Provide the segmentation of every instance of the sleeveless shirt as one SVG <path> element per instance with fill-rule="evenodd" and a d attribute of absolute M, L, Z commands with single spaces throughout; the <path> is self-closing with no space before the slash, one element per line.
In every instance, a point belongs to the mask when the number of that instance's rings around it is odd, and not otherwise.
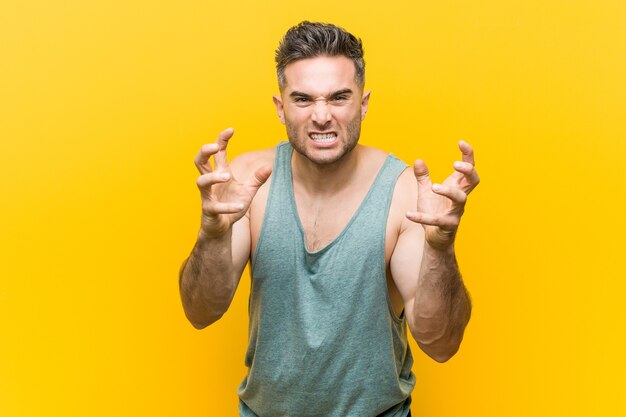
<path fill-rule="evenodd" d="M 415 377 L 411 369 L 413 359 L 407 340 L 406 317 L 394 314 L 388 294 L 384 250 L 385 232 L 392 194 L 398 177 L 407 165 L 392 155 L 388 155 L 363 201 L 341 233 L 325 247 L 315 252 L 307 251 L 304 230 L 297 211 L 293 189 L 291 166 L 292 147 L 287 141 L 277 145 L 271 184 L 262 226 L 256 249 L 251 260 L 251 289 L 249 301 L 249 343 L 245 359 L 248 372 L 238 389 L 240 416 L 248 417 L 403 417 L 408 414 Z"/>

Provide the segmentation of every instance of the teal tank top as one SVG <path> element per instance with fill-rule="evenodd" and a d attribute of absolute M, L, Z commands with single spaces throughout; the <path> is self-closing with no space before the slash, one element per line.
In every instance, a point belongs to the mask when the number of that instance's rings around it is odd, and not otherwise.
<path fill-rule="evenodd" d="M 319 251 L 309 252 L 306 247 L 304 231 L 296 210 L 291 171 L 292 146 L 287 142 L 278 144 L 264 219 L 256 249 L 251 261 L 251 291 L 249 301 L 249 344 L 245 359 L 248 372 L 238 389 L 240 417 L 404 417 L 408 414 L 415 377 L 411 369 L 413 361 L 407 338 L 406 318 L 396 316 L 392 309 L 387 290 L 384 242 L 389 207 L 396 180 L 407 165 L 392 155 L 388 155 L 374 182 L 360 206 L 338 237 Z"/>

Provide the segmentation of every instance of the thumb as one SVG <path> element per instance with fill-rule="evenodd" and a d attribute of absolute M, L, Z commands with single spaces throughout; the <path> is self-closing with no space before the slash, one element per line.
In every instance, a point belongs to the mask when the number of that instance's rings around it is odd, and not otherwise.
<path fill-rule="evenodd" d="M 261 167 L 255 171 L 253 176 L 249 182 L 249 186 L 254 193 L 267 181 L 270 176 L 272 172 L 272 167 L 268 165 Z"/>
<path fill-rule="evenodd" d="M 418 184 L 418 190 L 430 188 L 431 182 L 429 175 L 429 171 L 424 161 L 419 159 L 414 162 L 413 170 L 414 168 L 414 174 L 417 180 Z"/>

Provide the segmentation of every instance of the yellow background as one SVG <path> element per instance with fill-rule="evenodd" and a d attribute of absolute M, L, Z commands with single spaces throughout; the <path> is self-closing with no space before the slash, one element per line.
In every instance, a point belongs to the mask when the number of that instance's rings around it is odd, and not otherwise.
<path fill-rule="evenodd" d="M 406 161 L 425 158 L 435 179 L 444 179 L 458 155 L 456 141 L 462 138 L 474 145 L 482 184 L 471 196 L 458 238 L 458 257 L 475 306 L 461 351 L 447 364 L 436 364 L 413 345 L 417 378 L 413 409 L 415 416 L 626 416 L 624 342 L 624 165 L 626 150 L 626 3 L 622 0 L 581 1 L 529 0 L 362 2 L 353 1 L 271 2 L 26 0 L 1 2 L 0 11 L 0 191 L 0 416 L 236 416 L 236 387 L 244 376 L 249 278 L 246 272 L 231 309 L 221 321 L 199 333 L 185 320 L 178 296 L 178 268 L 194 244 L 200 212 L 193 156 L 224 127 L 236 127 L 229 156 L 272 145 L 286 136 L 270 100 L 276 88 L 272 53 L 285 29 L 303 19 L 332 21 L 363 38 L 367 64 L 367 87 L 374 90 L 361 142 L 391 151 Z"/>

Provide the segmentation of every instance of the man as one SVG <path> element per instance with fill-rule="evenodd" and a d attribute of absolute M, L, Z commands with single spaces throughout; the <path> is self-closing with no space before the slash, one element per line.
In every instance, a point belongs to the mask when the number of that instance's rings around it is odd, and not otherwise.
<path fill-rule="evenodd" d="M 417 160 L 412 173 L 403 162 L 377 149 L 359 145 L 360 127 L 368 108 L 370 91 L 364 91 L 364 64 L 361 40 L 333 25 L 303 22 L 288 31 L 275 52 L 280 94 L 273 97 L 280 121 L 286 125 L 288 140 L 271 149 L 247 153 L 227 163 L 226 146 L 234 130 L 222 131 L 214 144 L 203 145 L 194 162 L 201 173 L 197 181 L 202 201 L 202 218 L 197 243 L 180 272 L 180 290 L 186 315 L 195 328 L 202 329 L 219 319 L 227 310 L 248 259 L 251 263 L 249 347 L 244 361 L 250 370 L 239 388 L 241 417 L 305 416 L 364 417 L 409 415 L 410 397 L 415 381 L 407 338 L 407 325 L 420 348 L 437 362 L 444 362 L 457 352 L 472 308 L 456 263 L 453 242 L 468 194 L 479 182 L 470 145 L 459 141 L 463 161 L 454 162 L 454 172 L 441 184 L 431 184 L 425 162 Z"/>

